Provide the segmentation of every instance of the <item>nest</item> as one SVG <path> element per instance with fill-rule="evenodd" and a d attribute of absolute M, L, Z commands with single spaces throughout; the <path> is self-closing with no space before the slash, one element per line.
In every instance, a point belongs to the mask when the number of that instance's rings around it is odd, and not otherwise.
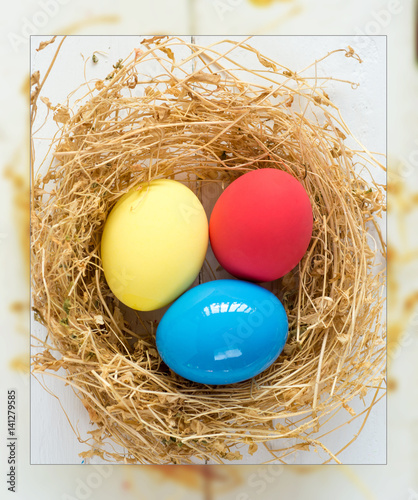
<path fill-rule="evenodd" d="M 52 154 L 42 174 L 34 172 L 32 188 L 32 276 L 34 315 L 49 331 L 41 352 L 33 357 L 33 373 L 65 370 L 65 379 L 85 405 L 96 428 L 92 433 L 91 448 L 84 456 L 100 455 L 107 460 L 129 463 L 184 464 L 196 459 L 223 462 L 242 458 L 241 450 L 253 453 L 264 443 L 274 459 L 282 459 L 299 449 L 324 450 L 330 460 L 338 462 L 339 450 L 329 450 L 322 441 L 321 428 L 327 422 L 327 435 L 335 415 L 343 408 L 347 424 L 359 416 L 365 421 L 373 405 L 384 395 L 385 336 L 381 317 L 384 294 L 384 270 L 376 270 L 376 259 L 385 249 L 376 219 L 384 209 L 384 190 L 367 173 L 370 167 L 382 166 L 362 145 L 358 146 L 326 91 L 330 77 L 318 78 L 315 63 L 301 72 L 294 72 L 258 52 L 247 42 L 222 41 L 204 48 L 178 38 L 155 37 L 146 41 L 124 60 L 117 61 L 108 77 L 81 85 L 82 97 L 71 105 L 53 106 L 46 97 L 41 97 L 61 127 L 51 143 Z M 289 321 L 289 340 L 278 360 L 254 379 L 228 386 L 211 387 L 187 381 L 167 369 L 155 349 L 156 321 L 152 314 L 130 311 L 113 296 L 104 278 L 100 256 L 101 233 L 108 213 L 123 194 L 139 183 L 158 178 L 174 178 L 186 183 L 202 198 L 206 189 L 222 189 L 237 177 L 253 169 L 270 167 L 286 170 L 304 185 L 313 205 L 314 225 L 311 245 L 296 270 L 270 285 L 285 307 Z M 43 82 L 33 74 L 32 108 L 35 117 Z M 348 403 L 356 396 L 365 397 L 370 390 L 364 412 L 357 416 Z M 358 57 L 351 47 L 334 51 L 326 57 Z M 200 281 L 215 279 L 216 271 L 204 263 Z M 102 445 L 108 440 L 124 447 L 124 455 Z M 152 68 L 152 74 L 144 74 L 144 68 Z M 350 82 L 342 83 L 351 92 Z"/>

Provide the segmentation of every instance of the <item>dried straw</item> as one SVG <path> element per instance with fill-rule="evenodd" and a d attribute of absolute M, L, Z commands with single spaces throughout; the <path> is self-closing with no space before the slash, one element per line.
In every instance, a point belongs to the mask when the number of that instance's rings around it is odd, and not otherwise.
<path fill-rule="evenodd" d="M 33 373 L 66 370 L 65 381 L 74 388 L 98 428 L 92 432 L 92 449 L 83 456 L 98 454 L 107 460 L 131 463 L 189 463 L 192 457 L 220 462 L 242 458 L 238 448 L 246 445 L 253 454 L 263 442 L 275 460 L 286 461 L 287 456 L 299 449 L 324 450 L 334 462 L 342 450 L 328 450 L 319 429 L 344 408 L 348 413 L 347 423 L 361 416 L 364 424 L 374 403 L 384 395 L 385 336 L 381 318 L 384 295 L 384 271 L 376 271 L 376 253 L 385 251 L 376 220 L 384 209 L 384 190 L 372 180 L 366 182 L 362 173 L 380 164 L 360 143 L 356 151 L 347 144 L 353 137 L 325 90 L 329 78 L 318 78 L 316 70 L 319 61 L 297 74 L 257 52 L 248 42 L 222 41 L 203 48 L 178 38 L 155 37 L 145 41 L 125 61 L 119 61 L 105 80 L 82 84 L 83 96 L 70 107 L 54 105 L 42 98 L 61 127 L 51 142 L 52 158 L 44 175 L 34 172 L 32 188 L 32 283 L 35 316 L 49 330 L 43 352 L 34 356 Z M 122 194 L 142 181 L 158 178 L 181 178 L 201 195 L 214 183 L 223 187 L 248 170 L 266 167 L 284 169 L 300 180 L 311 197 L 314 215 L 314 230 L 310 246 L 298 269 L 273 285 L 287 311 L 291 333 L 283 354 L 270 368 L 252 380 L 229 386 L 210 387 L 190 382 L 174 374 L 161 361 L 155 348 L 155 322 L 146 315 L 128 313 L 111 293 L 104 278 L 99 251 L 101 234 L 106 216 Z M 370 389 L 374 392 L 373 400 L 359 416 L 347 405 L 356 395 L 364 398 Z M 105 437 L 126 448 L 125 456 L 100 448 Z M 39 75 L 33 75 L 33 119 L 36 113 L 40 91 Z M 360 60 L 351 47 L 331 52 L 351 57 Z M 152 77 L 140 73 L 146 61 L 153 63 Z M 284 440 L 283 447 L 266 442 Z"/>

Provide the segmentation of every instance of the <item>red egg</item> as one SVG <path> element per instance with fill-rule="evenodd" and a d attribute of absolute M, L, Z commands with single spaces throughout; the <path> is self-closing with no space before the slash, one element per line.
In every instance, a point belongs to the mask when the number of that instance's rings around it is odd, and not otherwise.
<path fill-rule="evenodd" d="M 297 265 L 307 250 L 312 235 L 313 217 L 309 196 L 302 185 L 294 176 L 277 169 L 267 168 L 252 171 L 240 177 L 229 185 L 218 199 L 211 215 L 209 228 L 211 246 L 218 261 L 229 273 L 241 279 L 258 282 L 272 281 L 285 275 Z"/>

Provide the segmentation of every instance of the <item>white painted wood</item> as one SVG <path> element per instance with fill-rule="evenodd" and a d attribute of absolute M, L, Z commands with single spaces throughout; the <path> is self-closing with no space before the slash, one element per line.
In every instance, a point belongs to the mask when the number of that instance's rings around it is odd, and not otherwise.
<path fill-rule="evenodd" d="M 317 35 L 327 35 L 356 34 L 376 35 L 385 34 L 392 29 L 392 20 L 399 18 L 409 9 L 406 3 L 412 4 L 411 0 L 391 3 L 383 0 L 369 0 L 366 7 L 362 0 L 353 0 L 349 2 L 344 2 L 340 0 L 321 0 L 320 4 L 307 0 L 272 0 L 267 8 L 263 8 L 256 5 L 256 0 L 213 0 L 209 2 L 205 0 L 196 0 L 196 31 L 199 35 L 203 34 L 236 36 L 246 34 L 253 35 L 298 35 L 302 34 Z"/>
<path fill-rule="evenodd" d="M 413 15 L 415 4 L 412 0 L 390 2 L 383 0 L 345 2 L 333 0 L 304 1 L 305 8 L 295 17 L 281 17 L 293 2 L 277 2 L 272 8 L 258 9 L 250 6 L 248 0 L 227 0 L 238 7 L 223 20 L 209 14 L 216 0 L 191 0 L 199 6 L 197 24 L 200 33 L 235 34 L 254 32 L 284 34 L 310 33 L 331 34 L 367 32 L 367 27 L 379 12 L 387 11 L 389 5 L 398 5 L 399 13 L 391 15 L 387 23 L 378 26 L 379 34 L 388 34 L 389 62 L 389 150 L 393 165 L 417 151 L 418 124 L 416 115 L 418 74 L 414 61 L 413 43 L 414 35 Z M 307 468 L 285 467 L 277 479 L 255 485 L 264 468 L 244 468 L 245 482 L 236 491 L 217 496 L 219 500 L 260 498 L 271 499 L 286 496 L 297 498 L 338 498 L 344 500 L 369 498 L 411 500 L 417 497 L 418 487 L 417 448 L 417 402 L 414 396 L 417 368 L 418 347 L 415 328 L 410 329 L 408 342 L 401 345 L 397 357 L 390 365 L 390 374 L 398 383 L 398 389 L 390 394 L 388 411 L 389 441 L 388 466 Z M 29 397 L 27 377 L 11 371 L 8 364 L 15 355 L 24 353 L 28 345 L 27 336 L 19 334 L 20 328 L 16 316 L 9 309 L 10 302 L 27 298 L 27 285 L 22 272 L 22 257 L 11 207 L 12 194 L 9 182 L 0 175 L 0 232 L 8 235 L 0 244 L 0 330 L 2 337 L 7 336 L 7 342 L 0 351 L 1 378 L 0 383 L 1 395 L 9 387 L 16 387 L 20 393 L 19 412 L 20 423 L 19 466 L 20 479 L 17 493 L 8 495 L 2 486 L 0 497 L 27 500 L 77 498 L 77 486 L 86 479 L 93 468 L 52 466 L 46 467 L 30 466 L 28 453 L 29 433 Z M 4 5 L 0 50 L 4 70 L 0 82 L 0 106 L 2 110 L 0 125 L 1 166 L 12 159 L 19 172 L 27 172 L 27 154 L 22 146 L 27 140 L 27 100 L 21 89 L 28 72 L 28 38 L 15 50 L 7 37 L 11 33 L 21 34 L 25 18 L 31 20 L 40 3 L 23 0 Z M 121 0 L 117 2 L 72 0 L 61 7 L 42 29 L 36 28 L 36 34 L 61 32 L 74 22 L 88 20 L 91 16 L 118 15 L 117 22 L 88 23 L 79 26 L 75 33 L 98 34 L 186 32 L 189 24 L 185 1 L 164 0 L 148 2 Z M 201 494 L 151 475 L 149 468 L 131 467 L 114 467 L 110 476 L 90 492 L 90 498 L 104 500 L 122 497 L 127 500 L 142 498 L 202 498 Z M 400 277 L 401 291 L 414 288 L 417 274 L 404 266 Z M 58 445 L 63 456 L 71 462 L 65 451 L 73 435 L 65 423 L 61 429 L 61 441 Z M 394 216 L 390 235 L 393 243 L 400 244 L 397 230 L 400 219 Z M 418 168 L 411 163 L 414 168 L 407 179 L 414 190 L 417 183 Z M 358 441 L 362 456 L 368 458 L 368 448 L 361 445 L 366 429 Z M 5 456 L 2 449 L 0 456 L 1 469 L 5 471 Z M 134 489 L 129 491 L 124 488 L 125 481 L 133 481 Z M 417 218 L 412 214 L 407 227 L 415 227 Z M 2 411 L 0 427 L 5 428 L 4 412 Z M 410 233 L 411 241 L 416 243 L 416 235 Z M 44 443 L 52 450 L 56 443 Z M 16 159 L 13 154 L 18 149 L 21 153 Z M 52 417 L 45 428 L 55 422 Z M 358 457 L 358 448 L 352 452 Z"/>

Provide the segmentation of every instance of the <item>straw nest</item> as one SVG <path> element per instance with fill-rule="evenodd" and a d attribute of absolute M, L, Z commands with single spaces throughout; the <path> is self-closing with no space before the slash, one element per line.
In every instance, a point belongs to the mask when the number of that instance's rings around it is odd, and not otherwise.
<path fill-rule="evenodd" d="M 54 106 L 40 95 L 44 81 L 38 73 L 33 75 L 32 114 L 35 119 L 40 97 L 52 112 L 60 130 L 51 142 L 52 156 L 42 174 L 33 172 L 32 197 L 32 280 L 35 317 L 49 330 L 41 352 L 33 358 L 33 373 L 65 371 L 64 381 L 74 388 L 97 428 L 92 432 L 91 449 L 84 456 L 100 455 L 107 460 L 131 463 L 189 463 L 192 457 L 220 462 L 242 458 L 242 451 L 253 453 L 264 443 L 274 458 L 282 459 L 299 449 L 326 450 L 329 460 L 338 461 L 339 450 L 329 450 L 322 441 L 321 428 L 327 422 L 327 435 L 332 429 L 332 418 L 343 408 L 347 423 L 360 416 L 365 421 L 374 403 L 383 396 L 385 341 L 381 320 L 384 274 L 376 269 L 376 255 L 385 251 L 376 220 L 384 209 L 384 188 L 365 178 L 369 167 L 383 166 L 360 144 L 353 149 L 354 140 L 337 107 L 325 90 L 329 78 L 317 78 L 316 63 L 297 73 L 260 54 L 247 42 L 225 41 L 204 48 L 177 38 L 155 37 L 146 41 L 125 60 L 117 61 L 108 77 L 81 85 L 82 97 L 71 104 Z M 299 179 L 308 192 L 313 206 L 314 226 L 311 245 L 297 269 L 272 285 L 289 315 L 289 339 L 284 351 L 272 366 L 252 380 L 229 386 L 210 387 L 190 382 L 171 372 L 161 361 L 155 347 L 156 320 L 151 315 L 126 310 L 111 293 L 103 275 L 100 256 L 101 234 L 106 216 L 120 197 L 139 182 L 166 177 L 182 179 L 200 195 L 214 183 L 222 188 L 243 173 L 265 167 L 283 169 Z M 365 410 L 357 416 L 348 403 L 355 396 L 365 397 L 370 389 Z M 124 456 L 101 444 L 108 439 L 126 448 Z M 359 58 L 350 47 L 325 56 Z M 214 278 L 205 262 L 206 280 Z M 348 96 L 354 95 L 348 81 Z"/>

